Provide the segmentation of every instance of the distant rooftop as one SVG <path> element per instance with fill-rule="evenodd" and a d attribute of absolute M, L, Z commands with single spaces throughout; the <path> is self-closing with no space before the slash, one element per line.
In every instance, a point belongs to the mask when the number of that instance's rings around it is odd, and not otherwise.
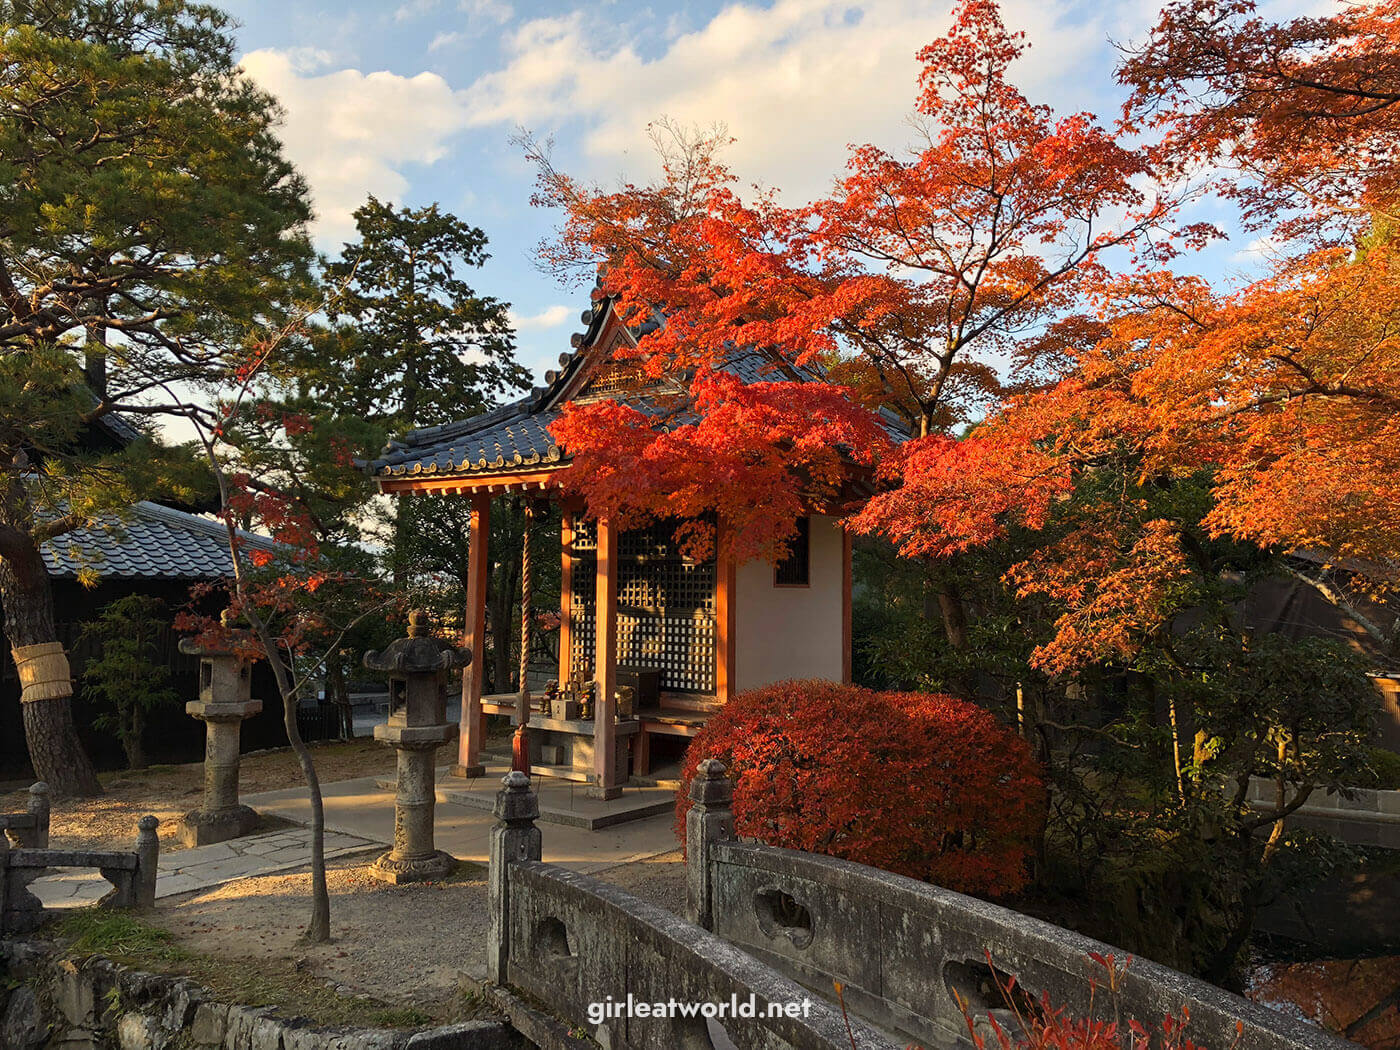
<path fill-rule="evenodd" d="M 219 522 L 143 500 L 133 506 L 129 517 L 102 519 L 96 526 L 72 531 L 43 544 L 42 555 L 50 576 L 57 578 L 76 578 L 81 570 L 92 570 L 107 579 L 215 579 L 231 576 L 232 568 L 225 527 Z M 248 548 L 275 549 L 274 540 L 239 530 L 239 534 Z"/>

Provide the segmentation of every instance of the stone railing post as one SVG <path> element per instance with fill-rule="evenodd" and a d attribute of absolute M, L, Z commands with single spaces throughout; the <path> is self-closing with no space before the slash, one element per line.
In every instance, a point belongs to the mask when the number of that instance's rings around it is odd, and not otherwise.
<path fill-rule="evenodd" d="M 734 839 L 733 798 L 733 784 L 723 763 L 712 758 L 700 761 L 689 789 L 691 807 L 686 816 L 686 835 L 687 919 L 707 930 L 713 928 L 711 845 Z"/>
<path fill-rule="evenodd" d="M 490 834 L 488 890 L 489 920 L 488 945 L 488 975 L 495 984 L 505 984 L 508 969 L 510 918 L 509 889 L 509 864 L 522 861 L 539 861 L 542 856 L 542 834 L 535 823 L 539 815 L 538 798 L 531 789 L 529 777 L 521 771 L 512 771 L 503 778 L 493 811 L 497 821 Z"/>
<path fill-rule="evenodd" d="M 29 837 L 21 842 L 25 848 L 48 849 L 51 811 L 50 793 L 48 785 L 41 781 L 30 786 L 27 804 L 27 812 L 34 817 L 34 826 L 29 832 Z"/>
<path fill-rule="evenodd" d="M 157 830 L 159 822 L 156 816 L 148 814 L 139 819 L 136 849 L 137 861 L 132 898 L 132 906 L 140 909 L 153 908 L 155 904 L 159 849 Z"/>

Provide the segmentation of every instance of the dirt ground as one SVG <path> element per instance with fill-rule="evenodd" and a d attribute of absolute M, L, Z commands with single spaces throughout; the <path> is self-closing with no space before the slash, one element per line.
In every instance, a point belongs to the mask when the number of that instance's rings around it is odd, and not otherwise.
<path fill-rule="evenodd" d="M 159 817 L 162 852 L 181 848 L 176 836 L 177 822 L 184 813 L 198 807 L 203 788 L 203 763 L 153 766 L 145 770 L 121 770 L 100 775 L 105 794 L 98 799 L 58 802 L 53 805 L 50 836 L 53 848 L 130 849 L 135 839 L 137 819 L 148 812 Z M 367 737 L 355 740 L 311 745 L 313 761 L 322 784 L 394 771 L 395 752 Z M 240 792 L 245 795 L 297 786 L 305 783 L 296 756 L 289 748 L 244 754 L 240 767 Z M 27 802 L 27 786 L 10 783 L 0 795 L 0 812 L 23 812 Z M 455 742 L 440 750 L 439 763 L 450 763 L 455 757 Z"/>
<path fill-rule="evenodd" d="M 462 992 L 473 987 L 471 977 L 484 975 L 488 908 L 485 869 L 469 864 L 441 883 L 394 887 L 369 877 L 364 868 L 373 854 L 333 862 L 328 872 L 333 938 L 329 945 L 308 945 L 299 939 L 309 915 L 309 874 L 301 872 L 244 880 L 211 890 L 162 901 L 150 921 L 173 934 L 175 945 L 209 961 L 231 981 L 250 971 L 272 979 L 282 974 L 283 1008 L 296 1011 L 314 1009 L 306 1003 L 306 983 L 314 980 L 341 998 L 367 997 L 381 1003 L 410 1007 L 441 1021 L 461 1014 Z M 677 911 L 684 909 L 685 877 L 679 852 L 606 870 L 598 876 L 654 904 Z M 265 1000 L 277 993 L 261 982 L 256 991 L 242 990 Z M 238 996 L 237 985 L 226 990 Z"/>

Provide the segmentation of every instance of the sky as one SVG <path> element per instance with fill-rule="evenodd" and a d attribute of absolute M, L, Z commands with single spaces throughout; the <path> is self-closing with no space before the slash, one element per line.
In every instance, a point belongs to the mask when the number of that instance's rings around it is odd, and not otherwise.
<path fill-rule="evenodd" d="M 656 171 L 646 126 L 660 117 L 705 127 L 721 122 L 736 140 L 726 157 L 742 181 L 781 189 L 785 203 L 797 204 L 823 194 L 843 169 L 850 145 L 870 142 L 895 151 L 912 140 L 906 119 L 914 100 L 918 49 L 948 26 L 951 0 L 783 0 L 662 6 L 619 0 L 581 5 L 503 0 L 227 0 L 221 5 L 242 24 L 237 34 L 244 70 L 283 103 L 285 151 L 309 180 L 317 213 L 313 232 L 320 250 L 335 253 L 354 233 L 351 213 L 369 193 L 400 206 L 439 205 L 487 232 L 493 258 L 469 279 L 478 291 L 511 302 L 521 361 L 540 379 L 565 351 L 588 302 L 586 287 L 562 287 L 535 266 L 536 247 L 557 226 L 558 216 L 530 205 L 533 172 L 513 140 L 521 129 L 554 142 L 553 161 L 563 171 L 609 183 L 646 180 Z M 1032 101 L 1050 104 L 1059 114 L 1088 109 L 1111 122 L 1124 95 L 1113 79 L 1117 43 L 1141 40 L 1157 15 L 1157 1 L 1003 0 L 1007 26 L 1026 32 L 1031 48 L 1015 70 L 1015 80 Z M 1253 248 L 1240 236 L 1202 265 L 1206 270 L 1248 267 Z M 1262 8 L 1275 16 L 1302 9 L 1298 0 L 1275 0 Z M 1228 222 L 1225 212 L 1205 201 L 1202 216 Z"/>

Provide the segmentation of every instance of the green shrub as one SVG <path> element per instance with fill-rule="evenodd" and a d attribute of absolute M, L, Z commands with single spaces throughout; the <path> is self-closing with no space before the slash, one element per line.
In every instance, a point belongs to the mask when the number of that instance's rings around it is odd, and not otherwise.
<path fill-rule="evenodd" d="M 1400 753 L 1379 747 L 1368 748 L 1367 761 L 1370 771 L 1374 776 L 1374 783 L 1369 779 L 1363 786 L 1387 790 L 1400 790 Z"/>

